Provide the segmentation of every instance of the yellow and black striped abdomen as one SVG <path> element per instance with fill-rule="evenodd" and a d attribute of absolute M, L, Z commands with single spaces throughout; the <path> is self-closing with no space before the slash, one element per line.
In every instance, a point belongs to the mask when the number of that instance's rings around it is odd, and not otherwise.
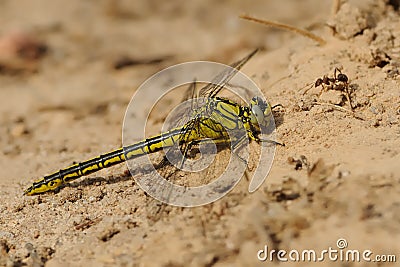
<path fill-rule="evenodd" d="M 34 182 L 24 193 L 26 195 L 33 195 L 53 190 L 65 183 L 67 183 L 78 178 L 100 170 L 147 154 L 156 152 L 164 148 L 173 146 L 179 139 L 182 129 L 183 128 L 177 128 L 172 130 L 136 143 L 99 156 L 70 166 L 57 172 L 46 176 Z"/>

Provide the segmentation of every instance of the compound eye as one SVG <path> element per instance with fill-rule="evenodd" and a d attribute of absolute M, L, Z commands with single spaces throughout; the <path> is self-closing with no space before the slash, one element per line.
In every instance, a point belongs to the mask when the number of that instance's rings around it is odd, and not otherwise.
<path fill-rule="evenodd" d="M 255 106 L 253 105 L 258 105 L 259 101 L 260 101 L 259 97 L 255 96 L 254 96 L 251 101 L 252 105 Z"/>
<path fill-rule="evenodd" d="M 264 114 L 260 106 L 259 105 L 255 105 L 253 106 L 252 107 L 252 112 L 256 118 L 258 122 L 258 123 L 262 123 L 264 119 Z"/>

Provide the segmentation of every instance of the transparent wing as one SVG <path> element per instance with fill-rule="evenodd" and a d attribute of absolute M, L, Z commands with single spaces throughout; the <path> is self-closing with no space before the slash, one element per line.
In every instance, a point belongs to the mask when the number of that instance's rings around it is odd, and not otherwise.
<path fill-rule="evenodd" d="M 166 124 L 168 130 L 171 129 L 179 127 L 184 125 L 189 121 L 190 121 L 192 116 L 192 112 L 197 106 L 197 100 L 196 97 L 195 98 L 197 83 L 195 78 L 194 80 L 186 90 L 185 89 L 184 95 L 180 102 L 179 106 L 176 107 L 173 114 L 169 119 L 169 123 Z"/>
<path fill-rule="evenodd" d="M 258 50 L 259 49 L 256 49 L 248 55 L 242 59 L 230 65 L 231 68 L 229 68 L 225 71 L 222 72 L 215 77 L 212 82 L 201 89 L 199 95 L 200 97 L 213 98 L 217 96 L 218 94 L 225 86 L 237 73 Z"/>

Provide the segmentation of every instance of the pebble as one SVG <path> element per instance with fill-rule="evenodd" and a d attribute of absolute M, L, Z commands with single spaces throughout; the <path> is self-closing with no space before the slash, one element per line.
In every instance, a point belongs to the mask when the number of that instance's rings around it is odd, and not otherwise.
<path fill-rule="evenodd" d="M 35 230 L 33 234 L 33 236 L 36 240 L 40 235 L 40 234 L 39 230 Z"/>
<path fill-rule="evenodd" d="M 29 132 L 25 124 L 21 123 L 18 123 L 12 128 L 10 134 L 14 137 L 21 137 L 21 136 L 29 133 Z"/>

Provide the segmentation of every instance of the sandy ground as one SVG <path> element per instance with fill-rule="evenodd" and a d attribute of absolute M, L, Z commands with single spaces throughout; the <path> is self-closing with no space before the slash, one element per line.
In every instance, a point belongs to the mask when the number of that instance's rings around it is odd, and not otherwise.
<path fill-rule="evenodd" d="M 348 242 L 347 249 L 371 250 L 374 254 L 395 255 L 400 262 L 400 81 L 400 18 L 395 1 L 350 1 L 335 12 L 331 1 L 253 1 L 250 5 L 237 1 L 204 1 L 188 4 L 185 0 L 161 5 L 154 0 L 133 4 L 129 1 L 23 1 L 1 0 L 0 5 L 0 188 L 0 266 L 313 266 L 394 266 L 394 263 L 329 261 L 323 263 L 259 261 L 256 253 L 267 245 L 269 250 L 337 249 L 337 239 L 342 238 Z M 277 138 L 287 146 L 278 147 L 270 174 L 259 190 L 251 194 L 247 192 L 248 181 L 244 179 L 230 194 L 215 203 L 196 208 L 166 208 L 156 221 L 152 219 L 151 200 L 127 173 L 125 164 L 96 173 L 77 181 L 57 192 L 32 197 L 22 196 L 22 191 L 40 176 L 119 147 L 124 112 L 136 88 L 151 75 L 167 66 L 192 60 L 213 60 L 228 64 L 251 52 L 255 47 L 263 48 L 244 68 L 244 72 L 255 80 L 272 104 L 282 104 L 276 110 Z M 238 19 L 238 15 L 245 13 L 309 29 L 328 41 L 323 47 L 302 36 Z M 311 87 L 317 78 L 332 74 L 337 66 L 349 77 L 353 115 L 343 92 Z M 166 107 L 151 121 L 167 116 Z M 119 68 L 129 58 L 132 65 Z M 345 110 L 324 103 L 336 104 Z"/>

